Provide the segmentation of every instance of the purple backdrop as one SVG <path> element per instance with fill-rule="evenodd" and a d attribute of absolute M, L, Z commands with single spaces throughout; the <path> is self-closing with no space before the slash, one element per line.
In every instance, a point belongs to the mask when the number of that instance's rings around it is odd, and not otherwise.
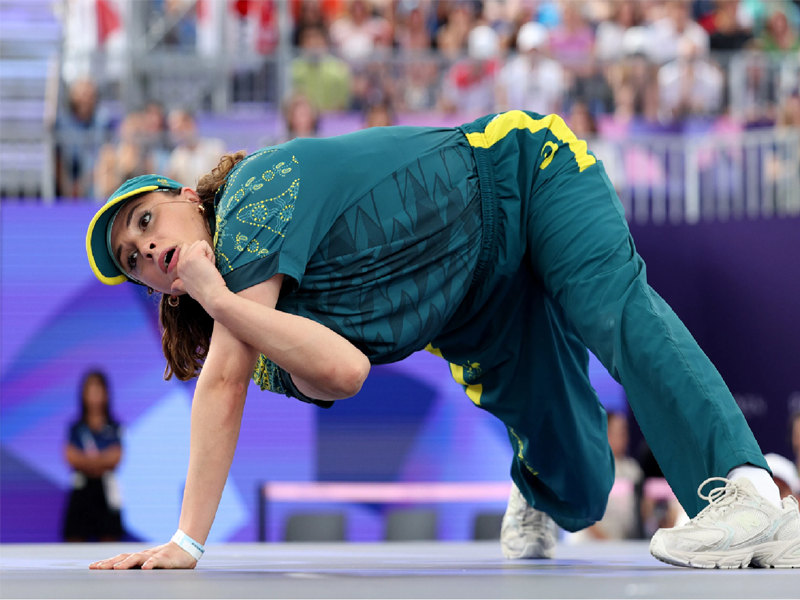
<path fill-rule="evenodd" d="M 177 522 L 188 451 L 188 418 L 193 385 L 162 381 L 163 363 L 154 305 L 136 286 L 104 287 L 93 278 L 86 263 L 82 238 L 95 207 L 87 204 L 38 205 L 3 202 L 0 227 L 0 542 L 58 542 L 60 523 L 70 476 L 62 454 L 67 427 L 77 412 L 77 385 L 84 370 L 98 366 L 110 373 L 115 411 L 125 426 L 123 462 L 120 469 L 127 527 L 136 538 L 157 541 L 171 535 Z M 511 451 L 503 425 L 472 405 L 451 378 L 444 362 L 423 352 L 400 363 L 376 368 L 361 395 L 329 412 L 253 389 L 249 396 L 239 445 L 211 541 L 250 541 L 256 538 L 256 484 L 270 480 L 477 481 L 507 481 Z M 779 219 L 684 226 L 632 227 L 637 246 L 647 262 L 650 284 L 671 303 L 730 384 L 764 451 L 788 455 L 787 416 L 790 408 L 800 409 L 800 322 L 796 309 L 800 293 L 797 260 L 800 255 L 800 220 Z M 449 507 L 439 512 L 441 539 L 469 539 L 474 512 L 488 509 L 502 511 L 503 502 L 494 505 Z M 375 505 L 348 508 L 350 539 L 380 539 L 383 514 Z M 604 404 L 620 406 L 621 391 L 595 361 L 591 378 Z M 296 507 L 282 505 L 270 511 L 272 539 L 280 535 L 280 521 Z"/>
<path fill-rule="evenodd" d="M 773 219 L 672 226 L 631 226 L 637 249 L 646 261 L 649 283 L 672 307 L 722 374 L 754 432 L 763 452 L 776 452 L 791 458 L 788 424 L 789 413 L 800 410 L 800 219 Z"/>

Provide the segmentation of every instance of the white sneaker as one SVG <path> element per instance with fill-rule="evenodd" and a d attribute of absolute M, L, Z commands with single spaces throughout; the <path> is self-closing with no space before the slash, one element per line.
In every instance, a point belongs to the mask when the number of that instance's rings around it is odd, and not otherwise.
<path fill-rule="evenodd" d="M 512 487 L 506 511 L 503 518 L 501 529 L 501 546 L 503 554 L 507 559 L 538 558 L 553 558 L 559 529 L 553 519 L 546 514 L 531 507 L 527 502 L 516 485 L 512 483 Z"/>
<path fill-rule="evenodd" d="M 762 497 L 747 478 L 741 478 L 735 481 L 716 477 L 705 480 L 698 490 L 699 496 L 710 504 L 684 526 L 658 530 L 653 537 L 650 546 L 650 553 L 659 560 L 674 565 L 701 568 L 744 568 L 748 566 L 770 568 L 800 568 L 800 513 L 797 500 L 792 497 L 784 498 L 781 510 Z M 713 489 L 707 497 L 702 494 L 703 487 L 711 481 L 722 481 L 726 486 Z"/>

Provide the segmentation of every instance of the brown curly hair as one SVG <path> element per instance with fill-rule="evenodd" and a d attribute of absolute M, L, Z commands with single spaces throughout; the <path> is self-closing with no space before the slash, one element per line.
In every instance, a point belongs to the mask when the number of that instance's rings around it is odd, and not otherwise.
<path fill-rule="evenodd" d="M 187 381 L 199 375 L 201 368 L 208 353 L 214 321 L 197 301 L 187 294 L 181 297 L 178 306 L 171 306 L 168 301 L 170 295 L 162 294 L 159 304 L 159 317 L 162 329 L 162 349 L 167 362 L 164 377 L 168 381 L 174 374 L 180 381 Z M 227 176 L 234 167 L 248 155 L 244 150 L 222 156 L 217 166 L 209 173 L 200 178 L 196 191 L 204 208 L 209 233 L 213 233 L 212 226 L 215 216 L 215 197 L 220 187 L 225 184 Z"/>

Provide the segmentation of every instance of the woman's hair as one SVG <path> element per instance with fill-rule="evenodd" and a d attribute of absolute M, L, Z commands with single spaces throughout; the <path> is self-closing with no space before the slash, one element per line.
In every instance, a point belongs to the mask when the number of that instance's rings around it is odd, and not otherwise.
<path fill-rule="evenodd" d="M 88 414 L 86 398 L 87 388 L 92 380 L 97 381 L 101 386 L 104 392 L 105 398 L 105 403 L 103 409 L 107 424 L 117 422 L 111 417 L 110 408 L 110 399 L 108 382 L 105 374 L 99 370 L 91 370 L 85 374 L 81 382 L 79 399 L 81 407 L 80 422 L 86 423 L 88 418 Z"/>
<path fill-rule="evenodd" d="M 181 297 L 178 306 L 171 306 L 168 301 L 170 295 L 162 294 L 159 306 L 159 317 L 162 328 L 162 349 L 167 362 L 164 377 L 168 381 L 174 374 L 180 381 L 186 381 L 198 375 L 208 353 L 213 326 L 213 320 L 198 302 L 186 294 Z M 213 225 L 215 217 L 215 197 L 219 188 L 225 184 L 227 176 L 234 167 L 248 155 L 244 150 L 222 156 L 217 167 L 199 179 L 196 191 L 200 198 L 209 232 L 213 234 Z"/>

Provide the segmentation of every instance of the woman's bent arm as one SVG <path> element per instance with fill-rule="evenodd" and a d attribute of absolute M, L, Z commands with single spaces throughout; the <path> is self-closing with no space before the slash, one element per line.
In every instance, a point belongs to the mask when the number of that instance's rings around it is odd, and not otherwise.
<path fill-rule="evenodd" d="M 274 309 L 283 279 L 283 275 L 277 275 L 268 281 L 236 294 L 225 289 L 217 292 L 206 308 L 217 323 L 222 323 L 234 335 L 251 346 L 256 348 L 268 358 L 290 373 L 296 386 L 305 394 L 319 400 L 336 400 L 351 397 L 359 391 L 370 370 L 370 363 L 366 356 L 346 339 L 321 324 L 306 318 L 285 313 Z"/>
<path fill-rule="evenodd" d="M 83 451 L 69 443 L 66 450 L 66 457 L 69 464 L 76 470 L 82 472 L 91 477 L 99 477 L 106 471 L 115 469 L 121 458 L 121 447 L 117 444 L 98 452 L 91 454 Z"/>
<path fill-rule="evenodd" d="M 215 322 L 223 325 L 238 339 L 256 349 L 289 373 L 301 392 L 321 400 L 337 400 L 355 395 L 360 389 L 369 372 L 370 364 L 366 356 L 346 339 L 324 326 L 312 320 L 275 310 L 284 276 L 279 274 L 266 281 L 235 294 L 228 290 L 222 277 L 214 265 L 214 253 L 206 241 L 199 241 L 181 249 L 177 269 L 178 276 L 172 284 L 172 293 L 187 292 L 202 305 Z"/>

